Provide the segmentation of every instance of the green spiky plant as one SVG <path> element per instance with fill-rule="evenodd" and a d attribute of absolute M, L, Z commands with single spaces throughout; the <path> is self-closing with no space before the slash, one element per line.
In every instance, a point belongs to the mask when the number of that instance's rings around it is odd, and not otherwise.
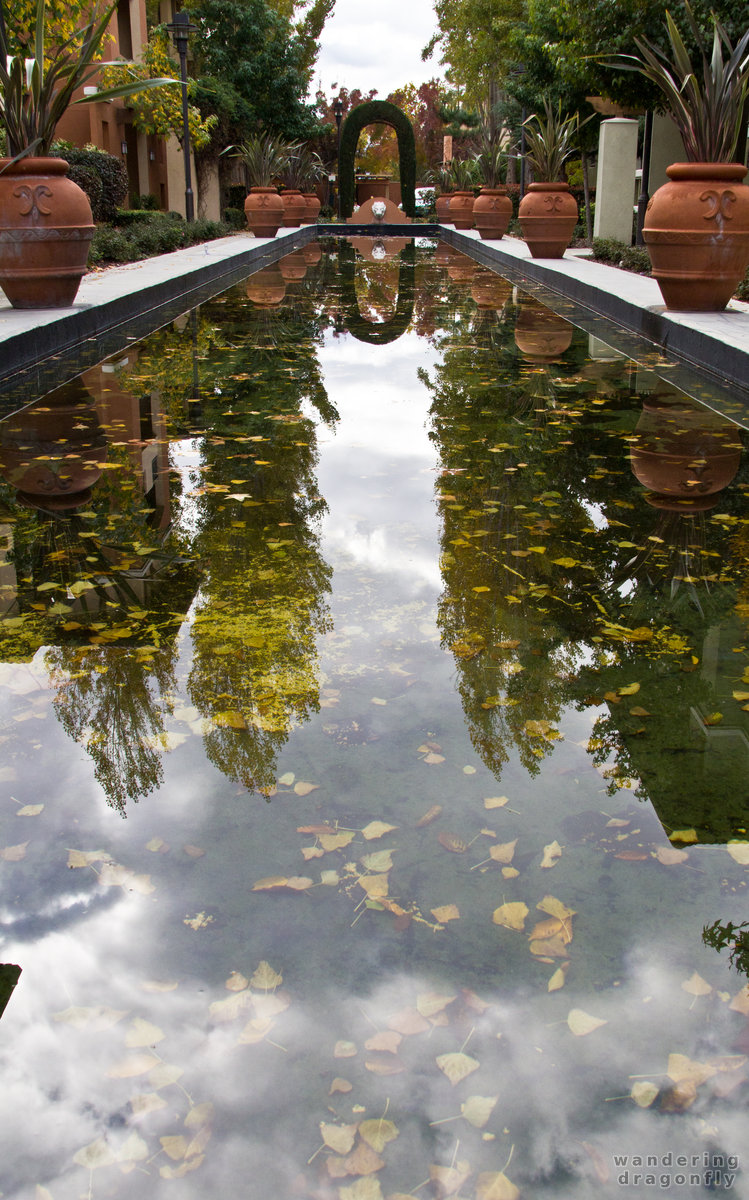
<path fill-rule="evenodd" d="M 472 191 L 478 182 L 478 170 L 475 159 L 462 159 L 454 158 L 450 165 L 450 174 L 454 188 L 459 191 Z"/>
<path fill-rule="evenodd" d="M 94 94 L 73 99 L 74 92 L 95 77 L 104 64 L 99 57 L 106 40 L 108 25 L 117 7 L 116 2 L 109 5 L 100 17 L 92 13 L 84 26 L 48 52 L 45 36 L 45 0 L 38 0 L 31 38 L 33 58 L 14 54 L 8 31 L 6 0 L 0 0 L 0 116 L 6 132 L 8 154 L 14 162 L 26 157 L 49 155 L 57 124 L 71 105 L 125 97 L 151 88 L 179 81 L 169 78 L 146 80 L 98 91 Z"/>
<path fill-rule="evenodd" d="M 242 143 L 229 147 L 223 152 L 240 159 L 244 165 L 250 187 L 270 187 L 285 174 L 297 144 L 289 144 L 279 137 L 266 133 L 262 133 L 250 137 Z"/>
<path fill-rule="evenodd" d="M 723 25 L 712 14 L 713 40 L 711 51 L 704 44 L 688 0 L 684 0 L 687 19 L 697 45 L 696 63 L 692 60 L 679 31 L 670 13 L 666 13 L 666 28 L 670 52 L 665 51 L 645 38 L 634 38 L 639 55 L 618 55 L 605 65 L 639 72 L 658 87 L 664 98 L 665 106 L 681 133 L 688 162 L 726 162 L 741 161 L 740 140 L 745 136 L 749 114 L 749 29 L 733 47 Z"/>
<path fill-rule="evenodd" d="M 564 163 L 577 151 L 577 137 L 579 129 L 590 117 L 581 123 L 577 113 L 564 117 L 560 101 L 555 110 L 547 98 L 544 103 L 545 117 L 534 114 L 524 122 L 526 138 L 526 157 L 531 166 L 537 182 L 551 183 L 564 181 Z"/>

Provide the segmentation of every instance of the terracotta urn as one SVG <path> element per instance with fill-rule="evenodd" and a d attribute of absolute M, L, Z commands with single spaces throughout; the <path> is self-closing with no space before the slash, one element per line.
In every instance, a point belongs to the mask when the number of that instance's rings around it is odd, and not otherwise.
<path fill-rule="evenodd" d="M 734 478 L 740 466 L 742 447 L 738 428 L 725 417 L 682 398 L 675 400 L 656 396 L 646 400 L 630 446 L 630 460 L 633 474 L 651 493 L 647 498 L 655 507 L 677 511 L 703 511 L 715 506 L 719 494 Z"/>
<path fill-rule="evenodd" d="M 451 193 L 442 193 L 436 197 L 436 220 L 440 223 L 451 223 L 450 210 Z"/>
<path fill-rule="evenodd" d="M 73 304 L 82 277 L 85 272 L 90 244 L 95 228 L 88 199 L 84 191 L 67 177 L 68 165 L 63 159 L 28 157 L 10 166 L 8 158 L 0 161 L 0 211 L 0 283 L 12 307 L 22 309 L 68 307 Z"/>
<path fill-rule="evenodd" d="M 279 260 L 278 265 L 282 278 L 287 282 L 296 282 L 300 281 L 305 277 L 307 269 L 307 264 L 304 253 L 304 248 L 299 248 Z"/>
<path fill-rule="evenodd" d="M 0 423 L 0 473 L 17 489 L 19 500 L 26 505 L 53 512 L 70 510 L 90 503 L 91 489 L 101 476 L 108 449 L 107 439 L 91 396 L 80 383 L 74 383 L 13 414 Z"/>
<path fill-rule="evenodd" d="M 278 306 L 284 299 L 286 292 L 286 284 L 277 263 L 256 272 L 248 278 L 245 289 L 247 297 L 258 307 L 269 308 Z"/>
<path fill-rule="evenodd" d="M 526 361 L 533 363 L 550 363 L 560 358 L 570 346 L 573 338 L 574 328 L 567 320 L 548 308 L 534 300 L 527 300 L 521 304 L 514 334 L 515 343 Z"/>
<path fill-rule="evenodd" d="M 569 244 L 578 218 L 578 206 L 566 182 L 535 182 L 530 184 L 520 203 L 518 215 L 523 235 L 533 258 L 561 258 Z"/>
<path fill-rule="evenodd" d="M 449 219 L 456 229 L 466 230 L 472 228 L 473 220 L 474 192 L 469 190 L 454 191 L 450 197 L 449 210 Z"/>
<path fill-rule="evenodd" d="M 473 211 L 474 224 L 483 239 L 501 239 L 508 229 L 512 214 L 512 202 L 505 187 L 482 187 L 478 197 L 474 200 Z"/>
<path fill-rule="evenodd" d="M 261 237 L 274 237 L 282 223 L 284 215 L 284 206 L 283 202 L 275 187 L 267 187 L 253 186 L 245 202 L 244 207 L 249 227 L 254 236 Z"/>
<path fill-rule="evenodd" d="M 283 218 L 282 223 L 283 227 L 297 227 L 301 225 L 307 210 L 307 205 L 305 199 L 300 191 L 296 189 L 286 189 L 281 196 L 283 204 Z"/>
<path fill-rule="evenodd" d="M 667 308 L 685 311 L 719 311 L 725 308 L 749 266 L 749 187 L 743 182 L 747 168 L 741 163 L 691 163 L 674 163 L 667 168 L 668 182 L 656 191 L 649 201 L 643 228 L 643 237 L 651 259 L 653 274 L 659 285 Z"/>
<path fill-rule="evenodd" d="M 301 224 L 312 224 L 317 221 L 321 207 L 321 202 L 316 192 L 306 192 L 302 194 L 305 201 L 305 212 Z"/>

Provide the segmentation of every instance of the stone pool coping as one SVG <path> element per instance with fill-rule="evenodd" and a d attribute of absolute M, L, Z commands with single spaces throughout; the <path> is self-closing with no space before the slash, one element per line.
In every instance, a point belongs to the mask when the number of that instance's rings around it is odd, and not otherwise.
<path fill-rule="evenodd" d="M 75 305 L 68 309 L 14 311 L 0 293 L 0 388 L 12 390 L 3 407 L 29 402 L 52 385 L 49 379 L 90 366 L 245 276 L 319 236 L 371 235 L 372 226 L 322 224 L 285 230 L 272 239 L 258 239 L 245 232 L 169 254 L 88 274 L 82 281 Z M 516 238 L 483 241 L 476 231 L 458 231 L 453 227 L 433 224 L 407 227 L 413 236 L 439 236 L 483 264 L 507 275 L 521 287 L 527 283 L 545 296 L 558 297 L 569 307 L 560 309 L 607 341 L 596 320 L 603 318 L 660 348 L 678 371 L 680 364 L 704 373 L 749 398 L 749 305 L 733 301 L 724 313 L 666 313 L 656 282 L 651 279 L 591 261 L 586 252 L 568 251 L 562 260 L 532 260 L 525 243 Z M 631 354 L 633 347 L 625 333 L 617 338 L 616 350 Z M 382 235 L 404 236 L 403 225 L 378 229 Z"/>

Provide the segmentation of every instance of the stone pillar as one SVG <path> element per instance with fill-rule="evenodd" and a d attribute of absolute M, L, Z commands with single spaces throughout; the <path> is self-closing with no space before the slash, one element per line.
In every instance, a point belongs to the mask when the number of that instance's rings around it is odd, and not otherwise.
<path fill-rule="evenodd" d="M 653 120 L 649 185 L 649 193 L 651 197 L 658 188 L 667 182 L 666 168 L 673 163 L 686 161 L 686 156 L 681 135 L 675 123 L 669 116 L 654 113 Z"/>
<path fill-rule="evenodd" d="M 601 123 L 599 139 L 594 228 L 594 237 L 614 238 L 628 245 L 632 244 L 637 156 L 638 121 L 626 118 L 612 118 Z"/>

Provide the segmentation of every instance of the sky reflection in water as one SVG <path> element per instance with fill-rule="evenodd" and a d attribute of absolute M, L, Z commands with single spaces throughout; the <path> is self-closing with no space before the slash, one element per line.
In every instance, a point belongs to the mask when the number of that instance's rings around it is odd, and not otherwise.
<path fill-rule="evenodd" d="M 88 373 L 72 404 L 79 462 L 96 476 L 43 495 L 36 470 L 56 457 L 49 432 L 4 434 L 5 527 L 0 715 L 3 728 L 2 959 L 23 969 L 3 1017 L 4 1196 L 13 1200 L 225 1196 L 359 1200 L 432 1195 L 476 1200 L 652 1194 L 702 1195 L 707 1187 L 747 1197 L 745 1146 L 749 1000 L 745 978 L 701 938 L 706 923 L 746 920 L 746 545 L 741 437 L 661 383 L 648 367 L 624 361 L 537 304 L 454 257 L 440 266 L 422 248 L 409 260 L 356 267 L 358 306 L 371 322 L 394 311 L 400 274 L 414 272 L 412 329 L 390 344 L 368 344 L 349 333 L 351 257 L 327 248 L 301 282 L 251 281 L 155 335 L 114 371 Z"/>

